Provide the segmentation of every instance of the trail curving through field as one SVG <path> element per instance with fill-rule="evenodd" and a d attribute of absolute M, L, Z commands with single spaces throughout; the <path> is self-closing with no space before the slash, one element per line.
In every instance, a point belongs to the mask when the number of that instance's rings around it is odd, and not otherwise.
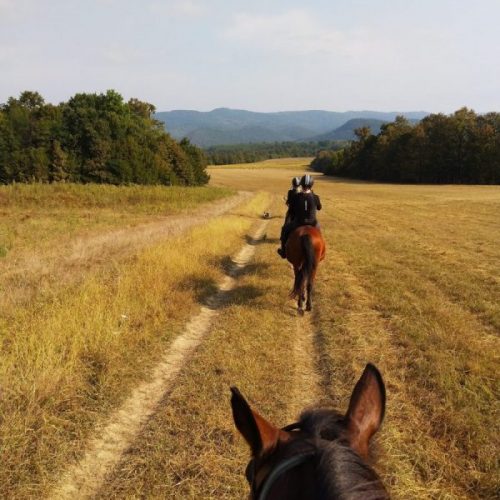
<path fill-rule="evenodd" d="M 69 467 L 49 497 L 55 499 L 69 499 L 78 494 L 78 498 L 89 498 L 96 494 L 108 475 L 119 461 L 124 452 L 128 449 L 144 424 L 154 413 L 158 405 L 172 387 L 175 380 L 188 358 L 200 344 L 209 330 L 212 320 L 218 313 L 218 308 L 224 299 L 224 295 L 236 286 L 238 272 L 246 266 L 255 253 L 255 244 L 263 238 L 268 222 L 264 221 L 259 225 L 251 239 L 232 260 L 233 265 L 228 274 L 219 286 L 218 291 L 209 298 L 198 314 L 189 321 L 181 335 L 176 338 L 154 369 L 151 379 L 139 385 L 121 407 L 111 414 L 106 425 L 97 431 L 94 438 L 90 440 L 86 453 L 79 462 Z"/>

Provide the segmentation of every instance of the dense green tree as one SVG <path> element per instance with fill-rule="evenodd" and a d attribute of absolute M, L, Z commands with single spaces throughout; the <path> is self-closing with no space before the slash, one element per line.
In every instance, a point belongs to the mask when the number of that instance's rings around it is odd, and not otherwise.
<path fill-rule="evenodd" d="M 500 183 L 500 113 L 492 113 L 478 115 L 465 107 L 451 115 L 437 114 L 429 115 L 416 125 L 411 125 L 404 117 L 397 117 L 394 122 L 383 125 L 376 137 L 364 128 L 357 131 L 358 140 L 353 142 L 345 149 L 340 161 L 338 155 L 319 153 L 312 163 L 312 167 L 323 172 L 343 176 L 363 179 L 394 182 L 447 183 L 479 183 L 483 184 Z"/>
<path fill-rule="evenodd" d="M 12 97 L 0 107 L 0 182 L 56 182 L 60 181 L 110 183 L 116 184 L 129 183 L 150 183 L 195 185 L 207 183 L 206 164 L 202 151 L 187 142 L 181 145 L 171 138 L 165 131 L 163 125 L 152 118 L 155 109 L 152 104 L 131 99 L 126 104 L 121 95 L 112 90 L 102 94 L 77 94 L 68 101 L 57 106 L 46 104 L 40 94 L 30 91 L 23 92 L 18 99 Z"/>
<path fill-rule="evenodd" d="M 269 159 L 291 157 L 308 157 L 316 155 L 318 152 L 329 148 L 337 150 L 346 144 L 346 141 L 313 141 L 309 142 L 285 142 L 263 143 L 256 143 L 215 146 L 205 149 L 205 153 L 208 163 L 218 165 L 244 163 L 249 163 Z"/>

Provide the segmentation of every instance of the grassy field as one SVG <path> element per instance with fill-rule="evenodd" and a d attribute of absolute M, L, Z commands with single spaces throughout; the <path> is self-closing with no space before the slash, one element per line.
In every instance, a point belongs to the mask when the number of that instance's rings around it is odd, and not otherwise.
<path fill-rule="evenodd" d="M 187 320 L 199 307 L 199 303 L 223 274 L 221 262 L 227 254 L 237 249 L 256 216 L 266 205 L 266 196 L 260 196 L 227 214 L 178 236 L 130 253 L 85 273 L 71 285 L 53 286 L 21 307 L 4 309 L 0 323 L 1 358 L 0 369 L 0 446 L 2 496 L 17 498 L 37 497 L 50 486 L 55 474 L 70 458 L 79 455 L 89 432 L 106 413 L 126 396 L 128 389 L 144 377 L 163 348 L 169 344 Z M 143 220 L 148 212 L 144 207 L 149 203 L 157 212 L 164 203 L 166 212 L 172 201 L 168 193 L 145 189 L 142 202 L 139 194 L 116 192 L 120 197 L 130 195 L 143 209 Z M 184 194 L 183 210 L 207 200 L 227 195 L 230 190 L 209 188 Z M 124 204 L 102 188 L 104 206 L 116 205 L 115 212 L 134 212 L 134 206 Z M 33 202 L 24 190 L 17 204 L 9 204 L 5 210 L 20 210 Z M 76 194 L 68 204 L 68 211 L 85 203 L 77 198 L 81 188 L 68 187 Z M 64 207 L 60 206 L 50 223 L 56 226 Z M 50 187 L 46 186 L 41 198 L 50 197 Z M 78 266 L 72 273 L 78 274 L 83 271 Z"/>
<path fill-rule="evenodd" d="M 228 258 L 241 244 L 262 211 L 273 198 L 267 238 L 257 245 L 255 258 L 238 278 L 237 287 L 228 294 L 203 344 L 184 367 L 173 391 L 169 393 L 99 492 L 97 498 L 242 498 L 248 492 L 243 473 L 249 451 L 233 426 L 229 404 L 229 385 L 237 385 L 259 410 L 280 426 L 293 421 L 298 409 L 313 401 L 345 410 L 354 383 L 368 360 L 378 365 L 387 383 L 388 411 L 379 438 L 378 469 L 394 498 L 497 498 L 499 487 L 498 450 L 500 291 L 500 188 L 495 186 L 404 186 L 341 181 L 317 176 L 315 188 L 325 206 L 319 217 L 327 243 L 327 259 L 320 265 L 313 314 L 300 319 L 287 295 L 292 283 L 291 270 L 275 253 L 284 207 L 282 200 L 292 178 L 307 168 L 293 162 L 279 168 L 211 168 L 212 184 L 230 191 L 245 189 L 257 193 L 250 203 L 174 239 L 155 244 L 119 262 L 111 262 L 70 290 L 61 288 L 16 313 L 2 328 L 1 400 L 0 409 L 3 466 L 0 481 L 10 498 L 40 496 L 56 481 L 65 462 L 79 456 L 92 427 L 124 399 L 207 296 L 227 269 Z"/>
<path fill-rule="evenodd" d="M 199 188 L 130 186 L 124 187 L 97 185 L 74 185 L 70 184 L 52 185 L 40 184 L 22 185 L 0 186 L 0 318 L 10 318 L 17 310 L 44 295 L 51 295 L 54 289 L 80 281 L 97 269 L 108 267 L 110 262 L 127 256 L 142 247 L 150 245 L 154 242 L 198 221 L 201 213 L 207 220 L 209 214 L 223 211 L 225 204 L 232 203 L 234 191 L 226 188 L 203 187 Z"/>
<path fill-rule="evenodd" d="M 387 483 L 391 485 L 393 495 L 400 498 L 495 498 L 498 492 L 498 440 L 499 380 L 498 370 L 500 318 L 500 225 L 500 188 L 467 186 L 405 186 L 344 182 L 326 178 L 317 180 L 316 192 L 321 195 L 325 208 L 320 217 L 328 247 L 328 258 L 320 270 L 314 324 L 324 390 L 334 405 L 341 405 L 349 395 L 354 378 L 369 359 L 381 368 L 388 384 L 389 406 L 382 442 L 385 455 L 381 462 Z M 245 176 L 245 187 L 273 186 L 280 194 L 288 182 L 270 171 L 267 178 L 262 173 L 253 181 Z M 214 182 L 229 186 L 239 183 L 239 176 L 235 172 L 233 184 L 227 172 L 214 173 Z"/>
<path fill-rule="evenodd" d="M 211 166 L 208 171 L 221 169 L 226 170 L 234 169 L 239 170 L 246 169 L 250 170 L 271 169 L 288 169 L 307 170 L 312 158 L 304 158 L 286 158 L 270 159 L 252 163 L 233 164 L 227 165 Z"/>
<path fill-rule="evenodd" d="M 165 216 L 187 212 L 202 203 L 211 202 L 231 194 L 230 190 L 211 187 L 187 188 L 183 187 L 141 186 L 122 187 L 102 185 L 54 184 L 16 184 L 0 187 L 0 258 L 5 258 L 11 251 L 15 259 L 24 249 L 39 251 L 41 245 L 53 246 L 63 236 L 75 237 L 78 233 L 83 231 L 107 229 L 149 220 L 154 216 Z"/>

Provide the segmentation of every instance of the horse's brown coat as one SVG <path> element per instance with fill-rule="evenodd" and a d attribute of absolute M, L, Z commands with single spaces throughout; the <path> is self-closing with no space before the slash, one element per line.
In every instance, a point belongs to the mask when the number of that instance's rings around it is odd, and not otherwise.
<path fill-rule="evenodd" d="M 305 225 L 299 227 L 292 232 L 289 237 L 286 244 L 286 253 L 288 261 L 293 265 L 295 276 L 295 281 L 291 296 L 298 299 L 298 310 L 301 315 L 303 312 L 303 304 L 306 300 L 306 310 L 311 310 L 312 306 L 312 292 L 318 264 L 325 258 L 326 250 L 326 245 L 320 230 L 317 227 Z"/>

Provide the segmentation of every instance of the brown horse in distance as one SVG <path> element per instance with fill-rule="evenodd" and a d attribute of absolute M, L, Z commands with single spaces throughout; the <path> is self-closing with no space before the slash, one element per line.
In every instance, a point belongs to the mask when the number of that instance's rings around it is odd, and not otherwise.
<path fill-rule="evenodd" d="M 299 227 L 292 232 L 288 238 L 286 245 L 286 255 L 288 260 L 293 266 L 295 276 L 294 285 L 290 297 L 298 299 L 298 313 L 304 315 L 304 301 L 306 304 L 306 310 L 311 312 L 312 306 L 312 292 L 318 264 L 324 259 L 326 250 L 325 242 L 319 229 L 313 226 L 305 225 Z"/>
<path fill-rule="evenodd" d="M 323 409 L 305 411 L 298 422 L 279 429 L 251 408 L 237 388 L 231 388 L 232 393 L 231 404 L 235 425 L 250 446 L 252 457 L 247 467 L 246 474 L 251 489 L 250 498 L 254 500 L 275 500 L 279 499 L 296 500 L 331 500 L 335 499 L 352 500 L 380 500 L 390 498 L 376 472 L 368 465 L 369 442 L 381 425 L 385 410 L 385 386 L 379 371 L 374 365 L 368 364 L 352 393 L 347 413 L 343 415 L 333 410 Z"/>

